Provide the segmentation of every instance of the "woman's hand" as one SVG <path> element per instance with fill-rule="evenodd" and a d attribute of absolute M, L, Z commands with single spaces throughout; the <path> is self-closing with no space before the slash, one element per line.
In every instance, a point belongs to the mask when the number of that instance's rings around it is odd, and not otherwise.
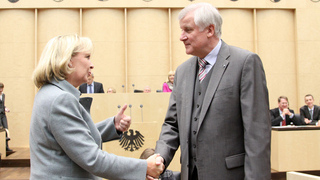
<path fill-rule="evenodd" d="M 126 103 L 120 110 L 118 114 L 116 115 L 114 120 L 115 128 L 119 131 L 124 132 L 128 130 L 131 124 L 131 118 L 130 116 L 126 116 L 124 113 L 125 109 L 126 111 L 127 105 Z"/>

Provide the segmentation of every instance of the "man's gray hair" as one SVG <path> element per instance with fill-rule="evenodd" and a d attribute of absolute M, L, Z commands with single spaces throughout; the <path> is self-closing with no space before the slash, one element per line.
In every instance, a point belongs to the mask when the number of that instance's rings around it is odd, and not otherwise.
<path fill-rule="evenodd" d="M 218 10 L 210 4 L 208 3 L 195 3 L 197 4 L 192 4 L 188 6 L 181 10 L 178 16 L 179 20 L 183 19 L 187 14 L 193 11 L 194 11 L 194 20 L 195 24 L 199 27 L 200 31 L 202 31 L 207 27 L 212 24 L 215 28 L 215 36 L 219 38 L 221 38 L 221 32 L 222 18 Z"/>

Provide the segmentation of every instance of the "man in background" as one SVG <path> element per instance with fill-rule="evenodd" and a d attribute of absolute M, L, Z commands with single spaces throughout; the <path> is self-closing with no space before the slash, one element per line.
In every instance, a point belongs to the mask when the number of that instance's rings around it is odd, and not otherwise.
<path fill-rule="evenodd" d="M 280 96 L 278 99 L 278 107 L 270 110 L 270 114 L 271 122 L 272 126 L 283 126 L 290 125 L 291 123 L 291 122 L 295 125 L 299 125 L 303 124 L 299 118 L 295 116 L 294 110 L 289 109 L 289 105 L 288 98 L 285 96 Z"/>
<path fill-rule="evenodd" d="M 146 86 L 143 91 L 143 93 L 150 93 L 151 91 L 151 90 L 150 86 Z"/>
<path fill-rule="evenodd" d="M 88 78 L 87 83 L 83 83 L 83 84 L 79 86 L 79 91 L 82 93 L 89 93 L 87 94 L 94 93 L 104 93 L 103 84 L 98 82 L 95 82 L 94 79 L 94 75 L 92 72 L 91 74 Z"/>
<path fill-rule="evenodd" d="M 0 84 L 0 127 L 1 125 L 3 129 L 4 127 L 6 131 L 6 151 L 9 152 L 13 152 L 13 150 L 9 148 L 8 142 L 10 139 L 8 127 L 8 124 L 6 114 L 8 112 L 10 112 L 9 107 L 8 109 L 5 105 L 5 94 L 3 93 L 4 85 L 1 81 Z"/>
<path fill-rule="evenodd" d="M 300 108 L 300 112 L 301 120 L 302 120 L 304 124 L 309 125 L 313 125 L 317 124 L 317 123 L 320 118 L 320 107 L 316 105 L 314 105 L 314 99 L 313 95 L 309 94 L 308 93 L 305 97 L 305 105 Z"/>

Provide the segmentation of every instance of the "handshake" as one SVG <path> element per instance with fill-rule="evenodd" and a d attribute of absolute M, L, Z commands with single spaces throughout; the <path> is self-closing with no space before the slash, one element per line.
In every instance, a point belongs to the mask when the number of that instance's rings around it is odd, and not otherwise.
<path fill-rule="evenodd" d="M 164 161 L 160 154 L 155 154 L 151 156 L 147 159 L 147 174 L 146 178 L 149 180 L 153 180 L 158 179 L 159 176 L 163 171 L 165 167 L 163 163 Z"/>

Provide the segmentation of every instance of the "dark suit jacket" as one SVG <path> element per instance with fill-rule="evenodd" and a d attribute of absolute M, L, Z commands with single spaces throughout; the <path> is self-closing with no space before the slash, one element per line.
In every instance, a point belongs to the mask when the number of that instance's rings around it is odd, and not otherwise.
<path fill-rule="evenodd" d="M 300 110 L 300 116 L 303 123 L 304 124 L 306 124 L 304 120 L 304 118 L 306 118 L 310 120 L 311 120 L 311 118 L 308 107 L 309 106 L 305 105 L 301 107 Z M 314 105 L 313 118 L 314 122 L 313 120 L 310 124 L 315 125 L 316 123 L 320 118 L 320 107 L 316 105 Z"/>
<path fill-rule="evenodd" d="M 6 94 L 2 93 L 2 100 L 0 100 L 0 126 L 2 126 L 7 129 L 8 129 L 8 125 L 5 109 L 5 95 Z"/>
<path fill-rule="evenodd" d="M 1 96 L 0 94 L 1 97 L 2 95 L 2 100 L 0 100 L 0 113 L 6 114 L 5 113 L 5 95 L 3 92 Z"/>
<path fill-rule="evenodd" d="M 196 146 L 197 167 L 199 180 L 206 180 L 210 179 L 225 180 L 233 179 L 238 180 L 271 180 L 270 155 L 271 123 L 270 120 L 268 96 L 265 75 L 262 63 L 258 55 L 248 51 L 228 45 L 222 41 L 222 45 L 218 55 L 216 63 L 212 68 L 212 72 L 206 93 L 205 93 L 196 134 L 197 143 Z M 197 65 L 197 57 L 192 57 L 177 68 L 175 75 L 174 86 L 173 91 L 170 97 L 168 110 L 164 121 L 159 139 L 156 145 L 156 153 L 159 153 L 164 158 L 166 168 L 173 158 L 176 151 L 180 145 L 181 153 L 181 179 L 186 180 L 188 179 L 190 125 L 192 120 L 193 99 Z"/>
<path fill-rule="evenodd" d="M 275 108 L 270 110 L 270 114 L 271 122 L 272 126 L 280 126 L 280 122 L 281 124 L 283 120 L 281 116 L 280 115 L 279 108 Z M 287 114 L 285 118 L 286 120 L 286 125 L 290 125 L 290 124 L 292 121 L 294 125 L 301 125 L 302 123 L 302 121 L 294 115 L 291 119 Z M 290 109 L 289 110 L 290 112 L 294 114 L 294 111 Z"/>
<path fill-rule="evenodd" d="M 95 82 L 94 80 L 94 93 L 104 93 L 103 84 L 98 82 Z M 83 84 L 79 86 L 79 91 L 82 93 L 87 93 L 87 83 L 83 83 Z"/>

